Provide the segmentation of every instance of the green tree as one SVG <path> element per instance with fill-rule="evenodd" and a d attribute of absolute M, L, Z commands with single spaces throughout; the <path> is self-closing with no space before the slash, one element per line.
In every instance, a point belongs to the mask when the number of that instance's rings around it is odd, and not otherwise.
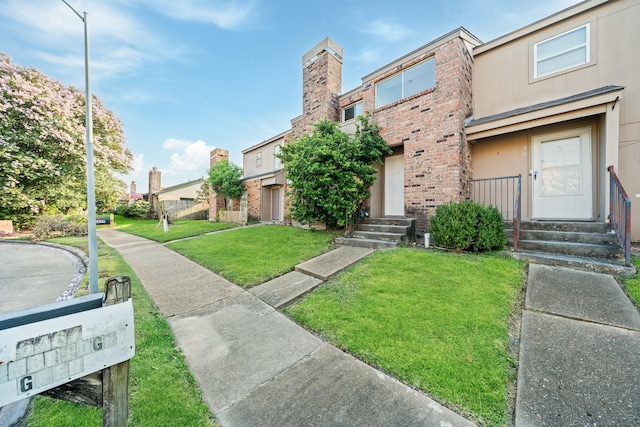
<path fill-rule="evenodd" d="M 213 165 L 209 171 L 209 178 L 208 180 L 211 185 L 211 189 L 217 195 L 227 199 L 232 199 L 240 197 L 242 195 L 243 187 L 241 180 L 243 173 L 242 168 L 230 162 L 226 159 L 222 159 Z"/>
<path fill-rule="evenodd" d="M 346 215 L 354 214 L 360 202 L 371 196 L 370 189 L 375 180 L 376 170 L 372 164 L 381 161 L 383 154 L 392 152 L 380 135 L 378 126 L 370 123 L 368 115 L 358 117 L 357 132 L 353 135 L 349 135 L 340 130 L 337 123 L 325 119 L 317 123 L 312 134 L 303 136 L 289 145 L 283 146 L 278 156 L 284 164 L 289 184 L 289 200 L 292 218 L 303 223 L 323 221 L 329 228 L 344 225 Z"/>
<path fill-rule="evenodd" d="M 0 53 L 0 219 L 12 219 L 19 225 L 32 222 L 36 215 L 45 211 L 59 211 L 64 213 L 73 208 L 86 208 L 85 104 L 84 92 L 52 79 L 33 68 L 23 67 L 13 64 L 7 55 Z M 116 178 L 117 174 L 126 174 L 131 168 L 132 155 L 125 145 L 124 133 L 120 121 L 94 96 L 92 101 L 94 154 L 96 185 L 96 205 L 100 208 L 112 207 L 119 194 L 125 189 L 125 183 Z"/>

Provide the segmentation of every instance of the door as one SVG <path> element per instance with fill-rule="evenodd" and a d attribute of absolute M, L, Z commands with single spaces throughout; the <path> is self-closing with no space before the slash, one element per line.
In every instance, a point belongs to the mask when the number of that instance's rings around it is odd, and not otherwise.
<path fill-rule="evenodd" d="M 383 213 L 387 216 L 404 216 L 404 155 L 390 156 L 385 158 L 384 165 L 385 169 L 384 174 L 385 179 L 384 190 L 384 201 L 385 208 Z"/>
<path fill-rule="evenodd" d="M 273 188 L 271 193 L 272 211 L 272 220 L 277 221 L 281 220 L 280 219 L 280 188 L 278 187 L 274 187 L 276 188 Z"/>
<path fill-rule="evenodd" d="M 533 187 L 533 218 L 538 219 L 592 219 L 592 175 L 591 152 L 591 129 L 588 127 L 574 130 L 533 137 L 533 168 L 531 172 Z"/>

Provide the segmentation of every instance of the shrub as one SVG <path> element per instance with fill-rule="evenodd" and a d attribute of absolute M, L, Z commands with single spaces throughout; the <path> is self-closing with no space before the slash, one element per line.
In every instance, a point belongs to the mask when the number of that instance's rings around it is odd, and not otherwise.
<path fill-rule="evenodd" d="M 67 218 L 61 215 L 42 215 L 37 218 L 32 231 L 36 239 L 41 240 L 56 237 L 76 236 L 74 237 L 84 236 L 88 234 L 87 221 L 84 217 L 79 219 L 77 216 L 71 218 Z"/>
<path fill-rule="evenodd" d="M 465 200 L 458 203 L 452 201 L 448 204 L 439 206 L 436 210 L 436 215 L 431 218 L 430 231 L 435 245 L 459 251 L 468 250 L 486 250 L 501 249 L 506 243 L 503 220 L 499 211 L 494 206 L 485 206 L 470 200 Z"/>
<path fill-rule="evenodd" d="M 133 204 L 119 208 L 119 214 L 127 218 L 138 219 L 147 219 L 148 217 L 150 204 L 146 201 L 142 200 L 136 200 Z"/>

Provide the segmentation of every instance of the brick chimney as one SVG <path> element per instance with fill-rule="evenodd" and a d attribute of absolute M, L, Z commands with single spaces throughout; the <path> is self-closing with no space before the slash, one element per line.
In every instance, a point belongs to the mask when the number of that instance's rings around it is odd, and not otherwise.
<path fill-rule="evenodd" d="M 303 114 L 292 121 L 292 137 L 296 139 L 306 133 L 310 133 L 313 129 L 312 125 L 321 120 L 326 118 L 333 121 L 340 121 L 338 97 L 341 92 L 342 65 L 343 49 L 328 37 L 302 56 L 303 74 Z"/>

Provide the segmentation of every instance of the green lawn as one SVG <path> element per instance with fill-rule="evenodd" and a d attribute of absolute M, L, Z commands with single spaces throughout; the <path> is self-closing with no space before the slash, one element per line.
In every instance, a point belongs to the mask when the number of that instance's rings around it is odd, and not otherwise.
<path fill-rule="evenodd" d="M 177 348 L 168 323 L 155 307 L 152 301 L 129 266 L 124 261 L 118 253 L 98 240 L 100 276 L 101 287 L 107 277 L 122 275 L 131 277 L 134 308 L 136 339 L 136 356 L 131 360 L 130 383 L 130 405 L 129 426 L 208 426 L 215 425 L 214 419 L 203 400 L 199 389 L 184 360 L 183 356 Z M 37 396 L 33 405 L 33 411 L 25 423 L 26 426 L 58 427 L 79 426 L 92 427 L 101 425 L 102 409 Z M 60 238 L 52 241 L 82 248 L 86 251 L 86 238 Z"/>
<path fill-rule="evenodd" d="M 115 216 L 115 228 L 120 231 L 132 234 L 162 243 L 173 240 L 196 236 L 215 231 L 239 226 L 237 224 L 225 223 L 218 223 L 205 220 L 188 220 L 176 221 L 169 227 L 169 231 L 166 234 L 161 224 L 158 228 L 159 221 L 155 220 L 135 220 L 126 218 L 119 216 Z"/>
<path fill-rule="evenodd" d="M 170 243 L 167 247 L 178 252 L 238 285 L 246 288 L 260 284 L 290 271 L 299 263 L 329 250 L 334 246 L 330 243 L 335 235 L 328 233 L 274 225 L 261 226 L 235 229 L 229 232 L 212 234 L 193 239 Z"/>
<path fill-rule="evenodd" d="M 339 347 L 409 384 L 448 402 L 464 412 L 472 411 L 475 419 L 487 425 L 502 425 L 506 423 L 508 383 L 515 381 L 515 362 L 508 350 L 509 317 L 524 282 L 523 265 L 516 260 L 494 256 L 461 255 L 408 249 L 378 251 L 312 293 L 303 301 L 286 310 L 295 320 L 322 334 Z"/>
<path fill-rule="evenodd" d="M 624 280 L 624 284 L 626 287 L 629 294 L 634 301 L 636 306 L 640 307 L 640 275 L 636 274 L 635 276 L 628 278 Z M 632 255 L 632 262 L 640 272 L 640 258 Z"/>

